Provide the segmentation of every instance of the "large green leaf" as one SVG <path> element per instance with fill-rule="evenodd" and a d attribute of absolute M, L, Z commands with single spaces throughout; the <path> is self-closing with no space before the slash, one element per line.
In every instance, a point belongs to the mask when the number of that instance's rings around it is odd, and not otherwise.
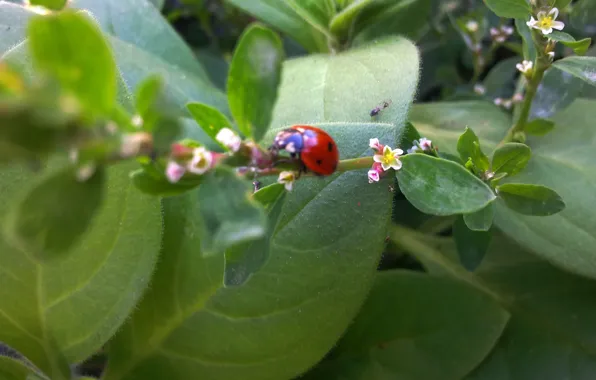
<path fill-rule="evenodd" d="M 525 0 L 484 0 L 484 3 L 496 14 L 500 17 L 511 18 L 520 18 L 524 19 L 530 17 L 531 9 L 529 3 Z"/>
<path fill-rule="evenodd" d="M 579 79 L 593 86 L 596 86 L 596 57 L 589 57 L 571 56 L 555 62 L 553 66 L 560 70 L 570 74 Z"/>
<path fill-rule="evenodd" d="M 406 39 L 394 37 L 379 41 L 375 44 L 330 56 L 312 56 L 290 60 L 285 62 L 282 74 L 282 83 L 272 123 L 272 129 L 299 123 L 348 121 L 357 122 L 371 122 L 370 111 L 384 100 L 392 100 L 390 107 L 381 112 L 375 121 L 403 126 L 417 82 L 419 57 L 415 46 Z M 357 142 L 363 149 L 368 145 L 368 141 Z"/>
<path fill-rule="evenodd" d="M 198 209 L 197 201 L 187 197 L 165 199 L 165 233 L 163 253 L 154 283 L 128 325 L 124 327 L 113 343 L 110 363 L 106 380 L 123 379 L 144 379 L 166 375 L 173 380 L 199 376 L 215 379 L 243 378 L 260 380 L 290 378 L 304 371 L 323 357 L 347 327 L 369 289 L 383 245 L 390 211 L 391 194 L 386 188 L 392 181 L 388 178 L 377 184 L 368 184 L 365 169 L 322 178 L 302 178 L 287 196 L 271 245 L 268 261 L 241 286 L 216 289 L 222 286 L 223 257 L 203 258 L 200 251 Z M 386 143 L 395 143 L 398 130 L 389 124 L 360 124 L 335 123 L 318 125 L 335 137 L 342 159 L 368 155 L 368 140 L 375 135 Z M 183 213 L 184 217 L 168 215 L 172 212 Z M 169 206 L 176 203 L 175 211 Z"/>
<path fill-rule="evenodd" d="M 590 379 L 596 367 L 596 346 L 593 337 L 596 333 L 596 328 L 593 323 L 596 310 L 593 300 L 596 289 L 596 281 L 576 276 L 555 267 L 543 260 L 526 252 L 517 245 L 498 234 L 493 240 L 483 263 L 473 274 L 468 272 L 446 257 L 455 257 L 455 246 L 449 238 L 429 238 L 398 230 L 396 237 L 408 235 L 404 245 L 417 252 L 416 256 L 424 262 L 427 269 L 434 273 L 454 277 L 496 299 L 511 315 L 511 320 L 495 349 L 482 365 L 466 379 L 474 380 L 526 379 L 531 380 Z M 441 246 L 441 251 L 435 250 L 431 246 Z"/>
<path fill-rule="evenodd" d="M 495 224 L 520 244 L 562 267 L 587 276 L 596 277 L 596 252 L 593 248 L 596 244 L 596 219 L 588 205 L 596 203 L 596 183 L 593 166 L 596 156 L 592 144 L 595 132 L 593 121 L 596 116 L 595 101 L 579 100 L 564 111 L 552 118 L 555 124 L 560 126 L 544 137 L 528 138 L 528 144 L 532 149 L 532 157 L 525 170 L 514 178 L 515 182 L 544 185 L 555 190 L 567 205 L 564 211 L 550 217 L 533 217 L 520 215 L 498 203 Z M 412 122 L 422 135 L 426 135 L 436 142 L 442 151 L 453 152 L 457 138 L 464 125 L 469 125 L 480 136 L 481 144 L 491 150 L 502 138 L 512 123 L 506 115 L 491 104 L 475 102 L 462 102 L 421 105 L 413 107 L 411 115 Z"/>
<path fill-rule="evenodd" d="M 315 15 L 320 12 L 313 12 L 308 9 L 314 6 L 318 8 L 317 3 L 324 3 L 327 1 L 312 1 L 304 0 L 298 1 L 294 0 L 290 1 L 282 0 L 227 0 L 232 4 L 246 12 L 287 34 L 294 39 L 310 52 L 327 52 L 329 48 L 327 42 L 325 29 L 321 24 L 320 19 Z"/>
<path fill-rule="evenodd" d="M 589 87 L 584 81 L 568 73 L 558 69 L 555 66 L 546 71 L 545 75 L 538 88 L 538 92 L 533 100 L 530 114 L 532 118 L 548 118 L 560 111 L 566 108 L 576 100 L 582 93 L 585 87 Z"/>
<path fill-rule="evenodd" d="M 48 356 L 53 339 L 58 349 L 63 351 L 70 362 L 81 361 L 102 347 L 128 316 L 143 292 L 153 270 L 159 247 L 161 232 L 161 219 L 158 200 L 141 195 L 134 190 L 127 175 L 131 165 L 112 167 L 107 173 L 108 177 L 104 201 L 89 228 L 63 259 L 41 264 L 30 259 L 30 253 L 9 246 L 4 240 L 0 241 L 0 305 L 0 340 L 18 350 L 45 371 L 48 367 Z M 33 174 L 21 168 L 14 167 L 0 170 L 0 214 L 4 219 L 7 208 L 33 179 Z M 71 207 L 66 200 L 63 207 Z"/>
<path fill-rule="evenodd" d="M 108 7 L 96 9 L 92 6 L 89 11 L 104 12 L 102 17 L 91 14 L 97 18 L 107 34 L 123 81 L 128 92 L 132 92 L 145 78 L 153 74 L 162 76 L 165 86 L 165 95 L 179 107 L 182 114 L 186 114 L 185 104 L 191 101 L 197 101 L 213 106 L 227 113 L 227 100 L 222 92 L 214 88 L 205 76 L 199 73 L 203 69 L 195 62 L 191 67 L 171 58 L 177 54 L 169 50 L 168 41 L 175 47 L 176 40 L 167 40 L 158 45 L 155 36 L 146 31 L 144 35 L 134 30 L 125 29 L 120 35 L 109 34 L 112 30 L 109 15 L 105 9 L 113 9 Z M 8 60 L 15 61 L 22 66 L 30 73 L 30 62 L 23 24 L 28 21 L 32 13 L 17 5 L 0 2 L 0 21 L 6 16 L 5 24 L 10 27 L 8 32 L 0 32 L 1 37 L 7 33 L 11 44 L 4 44 L 0 37 L 0 53 Z M 117 3 L 140 2 L 145 5 L 135 8 L 125 8 L 130 10 L 125 19 L 119 20 L 124 23 L 130 19 L 136 20 L 136 11 L 140 12 L 151 8 L 153 13 L 157 11 L 143 0 L 128 0 Z M 154 28 L 158 30 L 163 27 L 164 20 L 156 20 Z M 80 1 L 81 5 L 88 2 L 97 5 L 95 1 Z M 143 50 L 151 45 L 152 49 Z M 121 35 L 127 38 L 120 39 Z"/>
<path fill-rule="evenodd" d="M 378 274 L 373 288 L 357 317 L 329 358 L 316 367 L 305 379 L 356 379 L 369 380 L 374 379 L 459 380 L 480 363 L 491 350 L 505 327 L 509 316 L 493 299 L 460 282 L 409 271 L 391 271 Z"/>

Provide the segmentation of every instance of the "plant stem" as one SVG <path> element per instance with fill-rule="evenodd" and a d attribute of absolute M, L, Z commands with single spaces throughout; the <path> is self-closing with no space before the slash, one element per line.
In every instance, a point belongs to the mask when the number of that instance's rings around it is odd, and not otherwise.
<path fill-rule="evenodd" d="M 337 170 L 338 172 L 342 172 L 363 169 L 371 167 L 374 161 L 372 156 L 364 157 L 344 160 L 340 161 Z"/>

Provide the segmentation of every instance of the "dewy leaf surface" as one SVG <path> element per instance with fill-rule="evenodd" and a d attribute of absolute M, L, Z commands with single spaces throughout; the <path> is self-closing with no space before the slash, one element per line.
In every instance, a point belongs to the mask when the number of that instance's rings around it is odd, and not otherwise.
<path fill-rule="evenodd" d="M 337 341 L 356 313 L 370 287 L 384 242 L 391 209 L 390 179 L 370 185 L 364 169 L 323 178 L 304 178 L 297 182 L 293 191 L 287 195 L 271 244 L 268 261 L 243 284 L 236 287 L 222 288 L 223 257 L 203 258 L 200 251 L 196 206 L 187 195 L 164 200 L 165 228 L 162 258 L 150 290 L 131 319 L 114 340 L 106 380 L 124 379 L 133 380 L 167 376 L 173 380 L 201 377 L 216 379 L 274 380 L 295 377 L 319 361 Z M 290 123 L 311 122 L 326 130 L 336 141 L 342 159 L 371 155 L 368 139 L 377 137 L 385 144 L 395 144 L 404 124 L 416 84 L 418 61 L 416 48 L 406 40 L 396 39 L 392 42 L 353 52 L 354 61 L 341 57 L 315 56 L 287 62 L 272 129 L 263 141 L 271 141 L 273 134 Z M 393 107 L 381 116 L 382 122 L 370 124 L 369 110 L 384 97 L 393 97 Z M 339 73 L 350 76 L 357 91 L 344 91 L 347 82 Z M 311 70 L 318 64 L 324 67 L 323 73 Z"/>
<path fill-rule="evenodd" d="M 64 259 L 41 264 L 32 261 L 27 253 L 11 247 L 1 238 L 0 244 L 0 340 L 17 349 L 38 365 L 43 364 L 43 357 L 38 357 L 41 344 L 49 344 L 51 336 L 70 362 L 81 361 L 102 347 L 128 315 L 142 294 L 153 270 L 159 247 L 161 232 L 161 218 L 157 199 L 143 196 L 133 189 L 127 175 L 131 166 L 112 167 L 109 172 L 104 201 L 89 228 Z M 3 168 L 0 172 L 0 215 L 5 216 L 6 209 L 33 177 L 27 170 L 19 168 Z"/>
<path fill-rule="evenodd" d="M 564 111 L 551 118 L 558 127 L 544 137 L 529 137 L 527 142 L 532 150 L 532 156 L 525 170 L 514 178 L 514 182 L 544 185 L 555 190 L 567 205 L 564 211 L 550 217 L 535 217 L 519 215 L 499 202 L 495 219 L 496 225 L 515 240 L 538 255 L 562 267 L 580 274 L 596 278 L 596 216 L 589 205 L 596 204 L 596 179 L 595 170 L 596 152 L 593 148 L 596 134 L 593 123 L 596 117 L 596 102 L 582 99 L 577 101 Z M 442 151 L 453 152 L 457 138 L 466 124 L 474 129 L 479 136 L 483 147 L 491 151 L 505 134 L 511 123 L 508 117 L 496 107 L 487 103 L 471 102 L 418 105 L 412 108 L 411 120 L 420 133 L 436 142 Z"/>

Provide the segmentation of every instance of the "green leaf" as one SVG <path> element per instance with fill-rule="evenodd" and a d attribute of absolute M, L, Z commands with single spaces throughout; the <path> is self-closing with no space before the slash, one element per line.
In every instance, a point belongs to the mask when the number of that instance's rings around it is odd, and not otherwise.
<path fill-rule="evenodd" d="M 593 86 L 596 86 L 596 57 L 584 57 L 572 56 L 557 61 L 553 63 L 553 66 L 560 70 L 561 70 L 574 76 Z"/>
<path fill-rule="evenodd" d="M 591 43 L 591 38 L 586 38 L 579 41 L 576 41 L 574 37 L 566 33 L 558 31 L 553 31 L 548 37 L 549 39 L 560 42 L 562 44 L 573 49 L 574 52 L 578 55 L 585 55 L 590 47 Z"/>
<path fill-rule="evenodd" d="M 516 66 L 520 60 L 519 56 L 515 56 L 498 62 L 489 72 L 483 81 L 483 85 L 485 89 L 485 96 L 492 99 L 496 97 L 506 98 L 511 97 L 511 92 L 510 85 L 513 81 L 517 73 Z"/>
<path fill-rule="evenodd" d="M 403 166 L 396 173 L 400 189 L 405 196 L 416 208 L 425 213 L 435 215 L 450 215 L 471 213 L 480 210 L 496 199 L 495 195 L 489 187 L 463 167 L 454 162 L 421 154 L 410 154 L 401 158 Z"/>
<path fill-rule="evenodd" d="M 188 103 L 187 107 L 190 113 L 198 124 L 208 136 L 222 148 L 227 150 L 227 148 L 217 141 L 216 137 L 219 131 L 224 128 L 228 128 L 233 129 L 231 122 L 220 112 L 216 109 L 207 105 L 200 103 Z"/>
<path fill-rule="evenodd" d="M 311 53 L 318 52 L 326 52 L 330 49 L 327 45 L 326 30 L 319 25 L 312 25 L 313 19 L 306 19 L 313 16 L 309 12 L 304 10 L 297 1 L 290 2 L 274 0 L 256 0 L 248 2 L 244 0 L 229 0 L 229 2 L 235 6 L 270 25 L 293 38 Z"/>
<path fill-rule="evenodd" d="M 281 64 L 284 56 L 281 40 L 274 32 L 260 25 L 252 25 L 242 35 L 235 50 L 229 72 L 227 87 L 230 109 L 241 132 L 246 136 L 258 141 L 263 137 L 269 127 L 274 104 L 277 98 L 277 90 L 281 75 Z"/>
<path fill-rule="evenodd" d="M 494 224 L 529 250 L 557 265 L 579 274 L 596 278 L 596 255 L 592 247 L 596 245 L 596 227 L 591 210 L 584 205 L 596 203 L 596 183 L 593 178 L 593 163 L 596 159 L 596 153 L 592 145 L 594 133 L 593 121 L 596 117 L 596 102 L 588 100 L 577 100 L 573 105 L 553 117 L 554 124 L 573 128 L 556 128 L 544 137 L 527 139 L 532 149 L 532 157 L 526 169 L 515 178 L 517 182 L 541 184 L 555 190 L 565 202 L 565 210 L 546 219 L 522 215 L 507 208 L 502 202 L 498 202 Z M 478 133 L 485 149 L 494 149 L 513 123 L 508 116 L 493 105 L 477 102 L 448 103 L 417 105 L 413 107 L 409 117 L 420 133 L 430 138 L 444 151 L 453 151 L 462 124 L 468 124 Z"/>
<path fill-rule="evenodd" d="M 526 0 L 484 0 L 484 2 L 488 7 L 491 10 L 499 17 L 510 18 L 526 19 L 530 16 L 531 12 L 531 8 Z"/>
<path fill-rule="evenodd" d="M 547 70 L 543 79 L 538 88 L 538 91 L 533 101 L 530 114 L 532 118 L 550 118 L 558 112 L 563 110 L 573 103 L 577 98 L 581 96 L 582 92 L 587 85 L 585 82 L 565 72 L 553 67 Z"/>
<path fill-rule="evenodd" d="M 133 185 L 140 191 L 146 194 L 165 197 L 177 195 L 195 188 L 200 185 L 200 178 L 189 180 L 185 180 L 183 179 L 176 183 L 169 182 L 163 175 L 159 176 L 152 172 L 145 169 L 139 169 L 129 174 Z"/>
<path fill-rule="evenodd" d="M 263 209 L 251 199 L 250 195 L 252 188 L 249 181 L 238 178 L 234 170 L 225 168 L 220 168 L 206 175 L 197 193 L 201 203 L 200 211 L 204 221 L 201 236 L 201 250 L 204 255 L 213 255 L 222 253 L 226 250 L 240 244 L 250 242 L 261 238 L 266 232 L 266 216 Z"/>
<path fill-rule="evenodd" d="M 67 0 L 30 0 L 29 2 L 31 5 L 44 7 L 48 9 L 57 11 L 62 10 L 65 6 L 67 2 Z"/>
<path fill-rule="evenodd" d="M 527 145 L 518 143 L 507 143 L 498 147 L 493 153 L 491 165 L 491 170 L 496 174 L 507 173 L 509 177 L 516 175 L 524 169 L 531 157 L 531 150 Z"/>
<path fill-rule="evenodd" d="M 377 274 L 373 287 L 362 309 L 331 355 L 303 378 L 307 380 L 326 379 L 376 379 L 459 380 L 477 366 L 490 351 L 506 326 L 508 314 L 493 300 L 461 282 L 408 271 L 388 271 Z"/>
<path fill-rule="evenodd" d="M 223 255 L 205 257 L 200 250 L 200 240 L 202 199 L 193 193 L 164 199 L 164 237 L 162 255 L 151 287 L 126 326 L 122 327 L 110 346 L 110 360 L 105 379 L 145 379 L 153 373 L 175 374 L 173 380 L 205 375 L 214 380 L 240 378 L 247 380 L 281 379 L 294 378 L 320 360 L 336 342 L 353 319 L 369 290 L 385 242 L 387 224 L 390 217 L 392 194 L 386 189 L 394 180 L 386 178 L 376 185 L 368 184 L 365 170 L 334 174 L 330 177 L 302 177 L 286 196 L 280 218 L 270 244 L 269 257 L 263 267 L 241 286 L 223 287 Z M 385 144 L 395 144 L 400 129 L 384 123 L 344 123 L 316 124 L 334 137 L 343 159 L 370 155 L 368 140 L 376 136 Z M 347 95 L 344 100 L 348 105 L 362 94 Z M 277 130 L 271 130 L 268 136 L 274 136 Z"/>
<path fill-rule="evenodd" d="M 328 25 L 331 32 L 342 40 L 346 38 L 352 24 L 358 17 L 365 8 L 373 4 L 373 0 L 355 0 L 333 17 Z"/>
<path fill-rule="evenodd" d="M 204 71 L 190 50 L 154 7 L 146 5 L 145 0 L 108 0 L 100 2 L 93 0 L 73 0 L 68 7 L 75 6 L 90 10 L 106 33 L 127 91 L 136 87 L 150 75 L 160 75 L 165 86 L 165 96 L 179 106 L 181 116 L 186 114 L 186 103 L 192 100 L 215 106 L 223 112 L 227 112 L 227 101 L 224 94 L 210 84 Z M 22 27 L 19 23 L 26 23 L 32 13 L 19 6 L 0 1 L 0 15 L 6 16 L 5 25 L 10 26 L 10 35 L 7 39 L 12 45 L 4 44 L 4 33 L 0 45 L 3 58 L 19 65 L 28 73 L 32 72 L 29 58 L 27 53 L 28 47 Z"/>
<path fill-rule="evenodd" d="M 465 162 L 470 158 L 475 167 L 482 173 L 489 169 L 489 159 L 482 151 L 479 140 L 473 130 L 468 127 L 466 127 L 465 131 L 459 138 L 457 142 L 457 150 L 463 162 Z"/>
<path fill-rule="evenodd" d="M 402 38 L 392 37 L 368 46 L 354 49 L 332 56 L 312 56 L 285 61 L 282 75 L 282 82 L 271 125 L 275 128 L 303 123 L 348 121 L 353 122 L 371 122 L 370 111 L 381 102 L 388 99 L 392 101 L 391 105 L 377 116 L 376 121 L 403 127 L 417 83 L 419 59 L 416 47 L 410 42 Z M 368 146 L 367 141 L 358 142 L 364 150 Z M 391 87 L 385 83 L 394 83 Z"/>
<path fill-rule="evenodd" d="M 64 88 L 72 92 L 91 115 L 96 116 L 110 114 L 115 103 L 117 90 L 116 79 L 116 66 L 109 46 L 96 24 L 85 14 L 69 10 L 58 13 L 34 18 L 30 22 L 28 28 L 29 44 L 35 65 L 40 69 L 55 77 Z"/>
<path fill-rule="evenodd" d="M 534 119 L 525 125 L 524 132 L 530 135 L 539 136 L 543 136 L 547 134 L 553 130 L 555 126 L 554 122 L 544 119 Z"/>
<path fill-rule="evenodd" d="M 572 27 L 577 30 L 589 35 L 594 33 L 596 30 L 596 5 L 593 1 L 587 0 L 577 0 L 573 5 L 572 10 L 569 16 L 569 20 Z"/>
<path fill-rule="evenodd" d="M 590 378 L 596 363 L 596 345 L 590 338 L 595 331 L 593 318 L 596 308 L 593 302 L 593 294 L 596 289 L 596 282 L 556 268 L 549 263 L 523 250 L 517 245 L 498 235 L 493 239 L 481 266 L 473 273 L 465 271 L 457 262 L 454 243 L 448 238 L 430 241 L 421 234 L 409 235 L 401 229 L 394 232 L 395 238 L 407 242 L 408 247 L 413 248 L 415 242 L 423 244 L 415 250 L 417 258 L 423 260 L 426 268 L 434 274 L 452 277 L 491 296 L 512 314 L 504 334 L 491 354 L 466 380 L 487 380 L 508 379 L 549 380 Z M 433 246 L 441 246 L 441 252 L 437 251 Z"/>
<path fill-rule="evenodd" d="M 526 24 L 527 20 L 527 16 L 522 18 L 515 18 L 515 26 L 518 33 L 521 37 L 523 41 L 523 55 L 524 59 L 534 62 L 536 58 L 537 54 L 536 47 L 533 41 L 532 32 L 528 25 Z"/>
<path fill-rule="evenodd" d="M 253 196 L 254 200 L 263 206 L 268 216 L 268 222 L 266 235 L 260 239 L 248 243 L 237 248 L 226 251 L 226 262 L 224 278 L 224 283 L 228 286 L 236 286 L 244 284 L 250 277 L 260 269 L 269 257 L 270 241 L 274 234 L 275 227 L 279 219 L 286 193 L 284 185 L 275 183 L 258 190 Z"/>
<path fill-rule="evenodd" d="M 389 0 L 377 0 L 358 14 L 353 28 L 355 32 L 354 43 L 358 45 L 362 45 L 383 38 L 393 35 L 401 35 L 414 40 L 421 38 L 424 34 L 428 24 L 428 16 L 432 10 L 432 4 L 431 0 L 403 0 L 399 1 Z"/>
<path fill-rule="evenodd" d="M 492 203 L 480 210 L 473 213 L 463 215 L 463 219 L 466 225 L 470 230 L 475 231 L 488 231 L 492 225 L 495 212 L 495 205 L 496 204 Z"/>
<path fill-rule="evenodd" d="M 89 227 L 95 214 L 101 205 L 104 194 L 105 179 L 103 170 L 99 169 L 87 180 L 83 182 L 77 180 L 76 171 L 69 167 L 48 176 L 37 183 L 30 189 L 25 191 L 23 197 L 10 209 L 5 228 L 5 232 L 8 239 L 23 250 L 30 252 L 37 260 L 48 260 L 62 254 L 70 249 L 81 237 Z"/>
<path fill-rule="evenodd" d="M 0 297 L 0 340 L 19 351 L 52 379 L 67 378 L 58 376 L 59 360 L 56 356 L 62 351 L 70 363 L 81 362 L 100 349 L 126 319 L 140 298 L 151 276 L 160 247 L 161 227 L 161 215 L 157 199 L 144 196 L 132 190 L 127 175 L 131 168 L 131 163 L 111 167 L 108 172 L 104 201 L 93 220 L 92 225 L 64 259 L 41 263 L 31 260 L 31 252 L 24 252 L 7 244 L 3 237 L 0 238 Z M 37 175 L 29 170 L 13 166 L 2 170 L 0 177 L 0 218 L 3 225 L 6 221 L 6 212 L 32 183 L 38 182 Z M 53 165 L 48 170 L 57 169 L 61 166 Z M 70 376 L 68 366 L 64 372 Z"/>
<path fill-rule="evenodd" d="M 565 204 L 559 195 L 553 190 L 545 186 L 526 184 L 508 183 L 497 187 L 496 189 L 500 199 L 502 199 L 509 208 L 522 214 L 537 216 L 547 216 L 555 214 L 561 211 L 565 208 Z"/>
<path fill-rule="evenodd" d="M 32 368 L 28 367 L 25 363 L 17 359 L 15 359 L 5 356 L 0 355 L 0 379 L 5 380 L 22 380 L 26 378 L 29 374 L 33 372 Z"/>
<path fill-rule="evenodd" d="M 138 114 L 146 120 L 152 112 L 155 105 L 159 97 L 163 87 L 163 84 L 159 76 L 150 76 L 143 80 L 136 88 L 135 101 L 135 107 Z"/>
<path fill-rule="evenodd" d="M 550 0 L 552 6 L 555 7 L 556 7 L 561 10 L 565 8 L 570 4 L 572 0 Z"/>
<path fill-rule="evenodd" d="M 474 230 L 470 229 L 464 215 L 464 217 L 458 217 L 453 227 L 453 236 L 460 261 L 463 267 L 470 271 L 474 271 L 482 262 L 486 253 L 492 237 L 492 232 L 485 230 Z M 494 205 L 490 205 L 486 207 L 494 210 Z M 486 214 L 490 213 L 490 211 L 484 213 Z M 494 211 L 492 211 L 492 215 L 494 215 Z"/>

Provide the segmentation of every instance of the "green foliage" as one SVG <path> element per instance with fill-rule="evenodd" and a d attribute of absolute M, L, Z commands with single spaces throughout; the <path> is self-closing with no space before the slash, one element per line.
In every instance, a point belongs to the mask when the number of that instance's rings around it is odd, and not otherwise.
<path fill-rule="evenodd" d="M 83 180 L 77 179 L 75 170 L 70 167 L 46 177 L 30 189 L 24 191 L 24 196 L 14 204 L 12 208 L 8 211 L 6 223 L 6 234 L 10 241 L 22 250 L 31 253 L 34 258 L 42 260 L 50 259 L 69 250 L 76 243 L 87 229 L 101 204 L 104 193 L 105 180 L 103 170 L 97 170 L 87 179 Z M 64 206 L 71 201 L 74 207 Z"/>
<path fill-rule="evenodd" d="M 544 216 L 548 216 L 560 212 L 565 208 L 565 204 L 556 192 L 544 186 L 537 185 L 508 183 L 497 187 L 497 191 L 500 197 L 510 209 L 525 215 Z"/>
<path fill-rule="evenodd" d="M 257 25 L 253 25 L 245 31 L 238 44 L 231 64 L 227 83 L 228 91 L 228 100 L 232 114 L 240 130 L 244 135 L 257 141 L 261 140 L 269 127 L 273 107 L 277 97 L 277 91 L 281 74 L 281 65 L 283 58 L 283 52 L 280 39 L 275 33 L 264 27 Z"/>
<path fill-rule="evenodd" d="M 31 0 L 30 3 L 31 5 L 40 6 L 53 10 L 62 10 L 65 6 L 67 2 L 67 0 Z"/>
<path fill-rule="evenodd" d="M 506 174 L 511 177 L 521 172 L 526 166 L 531 156 L 531 150 L 527 145 L 518 143 L 507 143 L 498 147 L 493 153 L 491 165 L 491 170 L 496 174 Z"/>
<path fill-rule="evenodd" d="M 266 219 L 263 209 L 250 198 L 250 183 L 237 178 L 233 170 L 226 168 L 220 168 L 206 176 L 197 193 L 200 203 L 199 209 L 203 220 L 203 227 L 201 231 L 201 251 L 203 255 L 212 255 L 224 253 L 226 249 L 261 238 L 266 232 Z"/>
<path fill-rule="evenodd" d="M 201 379 L 283 380 L 288 379 L 553 379 L 590 377 L 596 365 L 592 300 L 596 275 L 594 197 L 595 49 L 588 49 L 595 32 L 591 1 L 547 0 L 452 1 L 418 0 L 292 0 L 218 1 L 90 0 L 56 1 L 34 1 L 53 10 L 25 6 L 0 1 L 0 279 L 0 351 L 19 352 L 18 361 L 0 356 L 1 379 L 84 379 L 89 367 L 97 365 L 104 380 Z M 293 135 L 286 150 L 272 144 L 282 129 L 304 123 L 326 131 L 335 143 L 325 144 L 314 134 Z M 566 29 L 546 35 L 526 24 L 530 17 L 556 6 Z M 335 146 L 340 160 L 333 174 L 323 177 L 303 168 L 305 159 L 330 161 Z M 392 158 L 394 167 L 384 171 L 372 156 L 378 153 L 379 145 L 408 152 Z M 216 140 L 223 127 L 237 132 L 226 142 Z"/>
<path fill-rule="evenodd" d="M 384 374 L 411 379 L 461 379 L 482 361 L 500 335 L 508 320 L 508 315 L 496 302 L 458 281 L 406 271 L 391 271 L 378 274 L 370 294 L 360 313 L 336 347 L 331 358 L 304 378 L 308 380 L 334 378 L 340 376 L 344 379 L 373 379 L 384 378 Z M 420 358 L 438 358 L 430 365 Z M 449 344 L 455 341 L 459 344 Z"/>
<path fill-rule="evenodd" d="M 116 96 L 116 70 L 113 58 L 108 45 L 97 26 L 87 17 L 83 17 L 73 11 L 66 11 L 32 19 L 28 28 L 29 44 L 35 65 L 41 70 L 57 79 L 64 89 L 71 91 L 87 112 L 93 116 L 111 112 Z"/>
<path fill-rule="evenodd" d="M 491 189 L 480 180 L 471 174 L 461 166 L 451 161 L 420 154 L 406 155 L 402 160 L 404 167 L 397 172 L 397 177 L 400 189 L 406 197 L 416 208 L 425 213 L 436 215 L 449 215 L 470 213 L 480 210 L 496 199 Z"/>
<path fill-rule="evenodd" d="M 529 16 L 531 12 L 531 8 L 526 0 L 484 0 L 484 3 L 498 16 L 508 18 L 518 18 L 525 19 Z"/>

